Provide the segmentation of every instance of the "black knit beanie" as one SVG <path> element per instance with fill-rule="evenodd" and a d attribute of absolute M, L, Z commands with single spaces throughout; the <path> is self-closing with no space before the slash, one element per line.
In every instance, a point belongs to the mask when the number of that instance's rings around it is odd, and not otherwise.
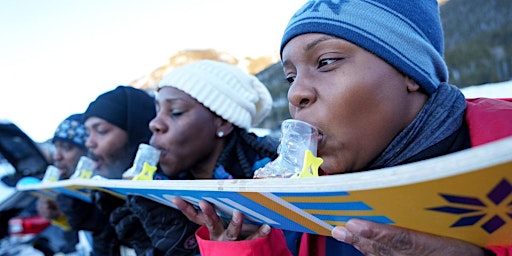
<path fill-rule="evenodd" d="M 103 119 L 112 124 L 124 130 L 128 133 L 129 144 L 133 145 L 137 145 L 141 143 L 148 143 L 151 136 L 151 132 L 149 128 L 149 123 L 156 115 L 154 104 L 154 99 L 144 91 L 133 87 L 120 85 L 113 90 L 107 92 L 100 95 L 92 102 L 89 105 L 83 116 L 84 121 L 91 117 L 97 117 Z"/>

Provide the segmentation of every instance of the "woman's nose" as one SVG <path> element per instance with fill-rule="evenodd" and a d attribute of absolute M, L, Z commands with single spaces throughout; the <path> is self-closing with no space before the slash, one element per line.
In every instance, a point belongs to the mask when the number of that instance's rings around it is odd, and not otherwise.
<path fill-rule="evenodd" d="M 55 149 L 53 156 L 53 160 L 56 161 L 61 160 L 63 157 L 60 149 L 56 148 L 58 149 Z"/>
<path fill-rule="evenodd" d="M 151 120 L 149 124 L 149 128 L 153 134 L 160 133 L 164 132 L 165 128 L 165 124 L 161 121 L 160 116 L 157 112 L 157 115 Z"/>
<path fill-rule="evenodd" d="M 303 79 L 297 76 L 288 91 L 288 98 L 290 106 L 290 114 L 292 114 L 293 116 L 292 109 L 294 112 L 307 107 L 313 103 L 315 98 L 315 91 L 312 86 L 310 86 L 306 79 Z"/>
<path fill-rule="evenodd" d="M 96 146 L 95 135 L 93 134 L 89 134 L 85 142 L 85 146 L 89 149 L 91 148 L 95 148 Z"/>

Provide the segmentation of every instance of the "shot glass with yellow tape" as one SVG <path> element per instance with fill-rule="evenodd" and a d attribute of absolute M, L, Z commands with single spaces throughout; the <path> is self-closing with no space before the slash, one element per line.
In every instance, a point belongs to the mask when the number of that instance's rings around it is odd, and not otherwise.
<path fill-rule="evenodd" d="M 60 172 L 58 168 L 52 165 L 48 165 L 48 166 L 42 179 L 41 182 L 54 182 L 59 180 L 60 178 Z"/>
<path fill-rule="evenodd" d="M 152 180 L 157 167 L 156 167 L 158 163 L 161 152 L 153 146 L 143 143 L 139 145 L 134 161 L 133 166 L 125 172 L 123 174 L 123 179 L 138 180 Z"/>
<path fill-rule="evenodd" d="M 316 157 L 317 151 L 319 133 L 317 128 L 303 121 L 292 119 L 286 119 L 281 126 L 281 131 L 280 144 L 278 148 L 278 157 L 273 161 L 261 168 L 255 171 L 254 178 L 282 178 L 311 177 L 318 176 L 318 169 L 323 160 L 320 158 Z"/>
<path fill-rule="evenodd" d="M 82 156 L 77 164 L 75 171 L 71 177 L 69 178 L 72 179 L 80 178 L 85 179 L 89 179 L 93 176 L 96 163 L 96 162 L 88 157 L 84 156 Z"/>

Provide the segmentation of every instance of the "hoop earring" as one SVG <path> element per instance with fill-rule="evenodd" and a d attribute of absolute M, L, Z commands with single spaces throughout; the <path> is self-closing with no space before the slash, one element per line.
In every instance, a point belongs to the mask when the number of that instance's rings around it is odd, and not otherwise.
<path fill-rule="evenodd" d="M 218 137 L 221 138 L 224 136 L 224 132 L 223 131 L 219 131 L 217 134 Z"/>

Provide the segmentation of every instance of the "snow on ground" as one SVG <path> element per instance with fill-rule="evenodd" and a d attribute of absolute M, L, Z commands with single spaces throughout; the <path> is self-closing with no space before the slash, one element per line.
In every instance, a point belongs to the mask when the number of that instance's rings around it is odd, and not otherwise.
<path fill-rule="evenodd" d="M 466 87 L 461 89 L 466 98 L 475 98 L 479 97 L 496 98 L 512 98 L 512 80 L 498 83 L 484 84 L 476 86 L 472 86 Z"/>

